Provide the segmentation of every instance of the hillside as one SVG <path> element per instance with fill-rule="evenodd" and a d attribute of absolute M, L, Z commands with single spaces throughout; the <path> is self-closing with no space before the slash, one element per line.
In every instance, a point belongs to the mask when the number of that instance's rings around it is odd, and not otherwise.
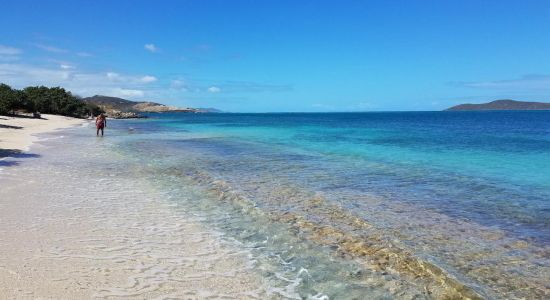
<path fill-rule="evenodd" d="M 202 112 L 201 110 L 192 108 L 182 108 L 171 106 L 167 106 L 159 103 L 151 102 L 137 102 L 115 97 L 97 95 L 81 99 L 87 103 L 94 104 L 104 109 L 109 116 L 123 118 L 140 117 L 139 113 L 156 112 L 186 112 L 193 113 Z"/>
<path fill-rule="evenodd" d="M 479 104 L 462 104 L 451 107 L 445 110 L 450 111 L 462 111 L 485 110 L 550 110 L 550 103 L 536 102 L 528 102 L 505 99 L 503 100 L 496 100 L 491 102 Z"/>

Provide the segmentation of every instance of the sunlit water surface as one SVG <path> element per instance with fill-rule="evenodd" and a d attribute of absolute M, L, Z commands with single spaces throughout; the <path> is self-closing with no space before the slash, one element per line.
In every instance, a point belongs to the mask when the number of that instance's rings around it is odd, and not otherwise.
<path fill-rule="evenodd" d="M 112 121 L 103 140 L 104 146 L 120 163 L 113 167 L 131 164 L 139 169 L 139 174 L 161 190 L 184 211 L 193 213 L 237 243 L 253 252 L 258 275 L 270 281 L 275 295 L 288 298 L 381 299 L 391 298 L 412 299 L 455 297 L 510 298 L 548 298 L 550 271 L 550 112 L 408 112 L 402 113 L 283 114 L 152 114 L 149 119 Z"/>

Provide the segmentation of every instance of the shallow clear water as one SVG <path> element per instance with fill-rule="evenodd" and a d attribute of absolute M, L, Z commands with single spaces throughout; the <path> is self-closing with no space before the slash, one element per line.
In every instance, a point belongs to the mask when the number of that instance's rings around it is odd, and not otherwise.
<path fill-rule="evenodd" d="M 350 298 L 431 298 L 454 297 L 515 298 L 543 298 L 548 296 L 550 230 L 550 112 L 397 112 L 393 113 L 288 114 L 152 114 L 148 120 L 111 121 L 105 138 L 111 142 L 109 148 L 126 162 L 141 166 L 142 175 L 167 193 L 186 210 L 202 216 L 208 223 L 255 252 L 259 276 L 272 279 L 277 295 L 293 298 L 309 297 Z"/>

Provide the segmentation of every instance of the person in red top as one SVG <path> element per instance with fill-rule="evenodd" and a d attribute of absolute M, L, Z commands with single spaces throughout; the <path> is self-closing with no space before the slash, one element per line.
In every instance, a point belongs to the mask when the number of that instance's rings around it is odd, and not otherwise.
<path fill-rule="evenodd" d="M 100 114 L 96 119 L 96 126 L 97 130 L 96 135 L 97 137 L 99 134 L 100 129 L 102 137 L 104 133 L 104 128 L 105 128 L 107 124 L 105 115 L 104 114 Z"/>

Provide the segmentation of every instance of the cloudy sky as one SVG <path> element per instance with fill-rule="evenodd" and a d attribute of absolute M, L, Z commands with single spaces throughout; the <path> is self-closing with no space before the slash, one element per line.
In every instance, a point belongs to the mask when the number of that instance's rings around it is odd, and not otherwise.
<path fill-rule="evenodd" d="M 209 1 L 42 1 L 3 1 L 0 22 L 0 81 L 17 88 L 33 85 L 61 86 L 80 96 L 109 95 L 135 100 L 149 100 L 178 106 L 213 107 L 229 111 L 355 111 L 386 110 L 437 110 L 462 102 L 482 102 L 502 98 L 550 102 L 550 1 L 463 0 L 451 1 Z"/>

